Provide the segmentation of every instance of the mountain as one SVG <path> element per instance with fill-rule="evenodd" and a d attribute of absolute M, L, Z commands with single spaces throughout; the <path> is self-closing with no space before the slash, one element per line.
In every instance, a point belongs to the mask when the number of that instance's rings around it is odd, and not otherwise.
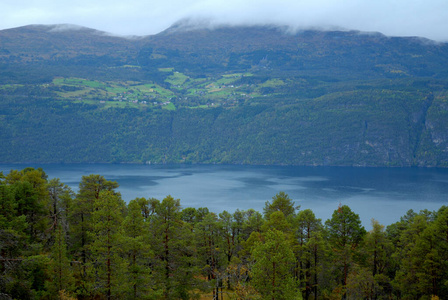
<path fill-rule="evenodd" d="M 147 60 L 149 54 L 169 57 L 167 66 L 176 65 L 192 71 L 199 63 L 202 70 L 222 71 L 246 70 L 255 66 L 267 68 L 271 71 L 277 71 L 282 74 L 305 76 L 310 75 L 328 76 L 340 80 L 366 79 L 392 77 L 420 77 L 425 76 L 446 78 L 448 74 L 446 68 L 448 61 L 448 44 L 437 43 L 420 38 L 392 38 L 376 33 L 364 33 L 356 31 L 301 31 L 293 32 L 281 27 L 257 26 L 253 27 L 225 27 L 209 29 L 183 30 L 177 27 L 147 38 L 148 43 L 142 50 L 145 56 L 139 60 L 148 64 L 164 64 L 156 59 Z"/>
<path fill-rule="evenodd" d="M 92 29 L 70 25 L 34 25 L 0 31 L 0 143 L 0 162 L 73 162 L 220 163 L 373 166 L 448 166 L 448 44 L 415 37 L 388 37 L 376 32 L 295 30 L 276 26 L 224 27 L 193 27 L 179 23 L 158 34 L 140 37 L 119 37 Z"/>
<path fill-rule="evenodd" d="M 56 76 L 69 76 L 74 72 L 73 76 L 79 76 L 91 73 L 97 74 L 96 69 L 101 66 L 121 66 L 136 57 L 140 46 L 139 42 L 140 38 L 126 38 L 113 36 L 106 33 L 89 28 L 66 24 L 64 25 L 32 25 L 0 31 L 0 64 L 4 70 L 1 77 L 2 82 L 17 83 L 49 82 Z"/>

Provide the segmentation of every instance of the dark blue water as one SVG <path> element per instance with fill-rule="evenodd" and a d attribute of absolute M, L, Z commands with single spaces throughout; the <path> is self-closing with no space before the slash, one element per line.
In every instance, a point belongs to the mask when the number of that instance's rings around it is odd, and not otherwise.
<path fill-rule="evenodd" d="M 117 181 L 124 200 L 128 201 L 137 197 L 153 197 L 161 200 L 168 195 L 179 198 L 183 207 L 207 207 L 214 212 L 242 210 L 252 208 L 262 212 L 265 203 L 280 191 L 285 191 L 303 209 L 309 208 L 324 221 L 329 218 L 339 204 L 348 205 L 360 216 L 365 227 L 370 228 L 370 220 L 374 218 L 386 226 L 397 221 L 410 209 L 417 211 L 422 209 L 437 210 L 443 205 L 448 205 L 448 169 L 398 168 L 311 167 L 250 166 L 194 165 L 128 165 L 96 164 L 59 164 L 33 165 L 0 165 L 0 170 L 6 174 L 12 169 L 22 169 L 28 166 L 43 168 L 50 178 L 58 178 L 76 191 L 82 175 L 97 174 L 103 175 L 106 179 Z"/>

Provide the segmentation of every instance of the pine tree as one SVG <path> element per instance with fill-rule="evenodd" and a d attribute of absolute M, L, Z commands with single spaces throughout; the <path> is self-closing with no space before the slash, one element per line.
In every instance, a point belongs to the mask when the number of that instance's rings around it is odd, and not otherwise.
<path fill-rule="evenodd" d="M 106 180 L 102 175 L 93 175 L 83 176 L 79 185 L 79 191 L 75 198 L 72 202 L 69 219 L 70 223 L 70 234 L 69 245 L 74 258 L 77 262 L 75 275 L 79 283 L 77 293 L 82 297 L 89 297 L 93 293 L 94 286 L 93 271 L 91 257 L 91 251 L 90 247 L 94 236 L 92 233 L 94 230 L 93 225 L 94 223 L 92 219 L 95 208 L 95 201 L 98 201 L 101 191 L 108 191 L 115 195 L 115 190 L 118 186 L 118 183 Z"/>
<path fill-rule="evenodd" d="M 269 219 L 272 213 L 277 211 L 281 211 L 287 219 L 295 214 L 295 211 L 299 209 L 301 207 L 299 206 L 295 206 L 295 204 L 293 200 L 284 192 L 280 192 L 272 198 L 272 202 L 267 201 L 265 204 L 264 210 L 264 215 L 266 219 Z"/>
<path fill-rule="evenodd" d="M 21 171 L 13 170 L 6 176 L 5 183 L 9 185 L 13 194 L 14 199 L 17 204 L 17 214 L 26 216 L 26 220 L 28 225 L 26 232 L 30 239 L 29 243 L 41 243 L 48 237 L 48 233 L 46 230 L 48 226 L 48 207 L 49 203 L 48 199 L 47 182 L 47 176 L 42 169 L 26 168 Z"/>
<path fill-rule="evenodd" d="M 404 253 L 407 255 L 401 257 L 400 268 L 395 279 L 395 283 L 399 288 L 402 294 L 408 296 L 424 297 L 437 296 L 444 300 L 448 295 L 448 289 L 446 285 L 448 278 L 447 266 L 448 252 L 448 208 L 444 207 L 434 214 L 435 218 L 433 222 L 433 216 L 422 212 L 414 218 L 415 227 L 412 223 L 408 230 L 403 232 L 403 241 L 408 240 Z M 405 233 L 412 230 L 416 233 L 413 240 L 410 240 L 410 234 Z M 409 282 L 413 282 L 412 287 L 404 288 Z"/>
<path fill-rule="evenodd" d="M 264 224 L 265 220 L 263 219 L 263 215 L 259 212 L 252 209 L 248 209 L 250 210 L 245 211 L 245 219 L 242 226 L 242 235 L 241 239 L 243 240 L 247 240 L 251 234 L 251 233 L 255 231 L 257 232 L 261 232 L 263 224 Z"/>
<path fill-rule="evenodd" d="M 374 280 L 371 293 L 372 297 L 376 299 L 381 296 L 391 294 L 391 281 L 387 274 L 393 271 L 392 255 L 394 251 L 394 246 L 388 236 L 384 229 L 384 226 L 372 218 L 372 230 L 367 233 L 364 239 L 364 243 L 362 251 L 366 256 L 366 260 L 364 264 L 366 268 Z"/>
<path fill-rule="evenodd" d="M 151 243 L 155 257 L 153 261 L 157 285 L 162 289 L 163 295 L 163 299 L 188 299 L 193 295 L 198 287 L 198 280 L 196 277 L 198 273 L 195 260 L 193 233 L 187 224 L 182 221 L 181 216 L 180 200 L 168 196 L 161 201 L 153 201 L 154 213 L 150 218 L 150 229 L 152 236 L 152 241 Z"/>
<path fill-rule="evenodd" d="M 150 240 L 148 227 L 145 221 L 146 210 L 142 210 L 142 201 L 140 197 L 139 199 L 131 200 L 128 205 L 128 212 L 123 223 L 124 236 L 123 245 L 124 254 L 127 259 L 127 283 L 129 286 L 129 295 L 131 295 L 130 299 L 150 299 L 158 295 L 155 290 L 158 288 L 153 284 L 152 271 L 147 261 L 154 256 L 150 248 Z"/>
<path fill-rule="evenodd" d="M 227 263 L 230 263 L 231 260 L 236 251 L 237 235 L 237 229 L 234 222 L 232 215 L 226 211 L 219 214 L 219 218 L 220 228 L 219 233 L 223 241 L 224 241 L 223 250 L 227 258 Z"/>
<path fill-rule="evenodd" d="M 298 282 L 295 278 L 293 272 L 295 260 L 291 245 L 282 232 L 274 229 L 266 232 L 263 243 L 258 243 L 255 247 L 252 253 L 252 258 L 254 262 L 251 272 L 253 285 L 264 299 L 272 299 L 278 300 L 283 299 L 287 300 L 296 299 L 303 299 L 300 292 Z"/>
<path fill-rule="evenodd" d="M 122 284 L 126 284 L 123 279 L 126 272 L 126 265 L 121 257 L 123 239 L 122 226 L 124 215 L 125 205 L 121 197 L 112 191 L 105 190 L 100 192 L 99 196 L 94 203 L 94 211 L 92 215 L 92 219 L 93 231 L 89 234 L 92 241 L 91 249 L 96 272 L 97 275 L 95 279 L 99 287 L 99 291 L 104 294 L 108 300 L 119 297 L 123 292 Z"/>
<path fill-rule="evenodd" d="M 69 259 L 67 257 L 67 246 L 65 242 L 64 233 L 60 224 L 55 232 L 55 237 L 53 246 L 51 250 L 49 269 L 50 279 L 46 283 L 46 287 L 53 299 L 58 297 L 57 296 L 62 290 L 69 294 L 73 289 L 74 279 L 70 265 Z"/>
<path fill-rule="evenodd" d="M 228 261 L 226 254 L 226 251 L 231 251 L 230 245 L 224 240 L 222 235 L 226 236 L 225 227 L 221 220 L 217 218 L 216 214 L 212 213 L 208 213 L 201 221 L 197 223 L 194 229 L 196 240 L 196 245 L 198 253 L 198 257 L 201 269 L 210 286 L 212 289 L 215 296 L 219 294 L 219 287 L 222 287 L 222 283 L 225 271 Z M 223 216 L 229 217 L 229 215 L 226 211 Z"/>
<path fill-rule="evenodd" d="M 396 244 L 396 250 L 393 257 L 397 264 L 396 266 L 397 270 L 394 278 L 392 282 L 394 288 L 401 297 L 410 298 L 419 298 L 422 296 L 421 285 L 419 282 L 419 276 L 417 275 L 421 270 L 421 257 L 417 257 L 413 256 L 413 252 L 417 251 L 416 245 L 421 236 L 428 226 L 429 222 L 428 217 L 422 214 L 413 214 L 412 216 L 408 213 L 405 218 L 401 218 L 400 225 L 401 229 L 398 233 L 398 240 Z"/>
<path fill-rule="evenodd" d="M 338 208 L 332 215 L 332 218 L 326 221 L 325 224 L 328 236 L 328 242 L 331 248 L 331 252 L 335 268 L 337 279 L 340 283 L 340 286 L 343 291 L 343 297 L 345 300 L 345 289 L 350 268 L 353 264 L 353 257 L 362 242 L 366 232 L 361 223 L 359 216 L 353 212 L 351 210 L 348 206 L 344 205 Z"/>
<path fill-rule="evenodd" d="M 52 220 L 51 228 L 55 231 L 57 230 L 59 224 L 61 224 L 63 229 L 66 234 L 69 231 L 68 224 L 69 213 L 71 204 L 74 194 L 70 187 L 60 182 L 59 178 L 54 178 L 49 181 L 47 187 L 50 200 L 49 211 L 50 209 L 50 217 Z"/>
<path fill-rule="evenodd" d="M 323 231 L 321 220 L 316 218 L 314 214 L 309 208 L 298 213 L 296 218 L 294 221 L 296 249 L 297 267 L 298 277 L 304 291 L 304 298 L 308 300 L 313 292 L 316 300 L 318 296 L 318 275 L 320 271 L 319 261 L 322 255 L 323 248 L 322 229 Z"/>

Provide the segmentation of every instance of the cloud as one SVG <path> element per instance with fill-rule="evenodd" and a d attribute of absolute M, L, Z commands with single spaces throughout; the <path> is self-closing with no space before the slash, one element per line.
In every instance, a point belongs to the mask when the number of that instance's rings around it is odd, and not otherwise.
<path fill-rule="evenodd" d="M 64 0 L 57 1 L 51 0 L 4 0 L 0 14 L 0 28 L 7 28 L 31 24 L 47 24 L 70 23 L 89 27 L 113 33 L 127 35 L 142 35 L 158 33 L 182 18 L 196 18 L 212 20 L 212 24 L 274 24 L 287 25 L 298 28 L 314 27 L 327 28 L 337 27 L 365 31 L 378 31 L 387 35 L 402 36 L 420 36 L 438 40 L 448 40 L 448 1 L 444 0 L 278 0 L 170 0 L 163 1 L 147 0 L 110 1 L 100 0 L 95 1 L 85 0 L 72 1 Z"/>

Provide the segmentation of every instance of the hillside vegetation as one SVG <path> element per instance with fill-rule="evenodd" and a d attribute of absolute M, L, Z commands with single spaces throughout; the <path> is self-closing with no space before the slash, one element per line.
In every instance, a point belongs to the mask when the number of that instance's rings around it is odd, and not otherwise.
<path fill-rule="evenodd" d="M 154 36 L 125 38 L 112 36 L 90 29 L 65 25 L 49 26 L 30 26 L 0 31 L 0 162 L 66 162 L 205 163 L 381 166 L 448 166 L 448 45 L 418 38 L 392 38 L 377 34 L 365 34 L 358 32 L 289 31 L 278 27 L 228 27 L 187 30 L 183 24 L 176 25 Z"/>

